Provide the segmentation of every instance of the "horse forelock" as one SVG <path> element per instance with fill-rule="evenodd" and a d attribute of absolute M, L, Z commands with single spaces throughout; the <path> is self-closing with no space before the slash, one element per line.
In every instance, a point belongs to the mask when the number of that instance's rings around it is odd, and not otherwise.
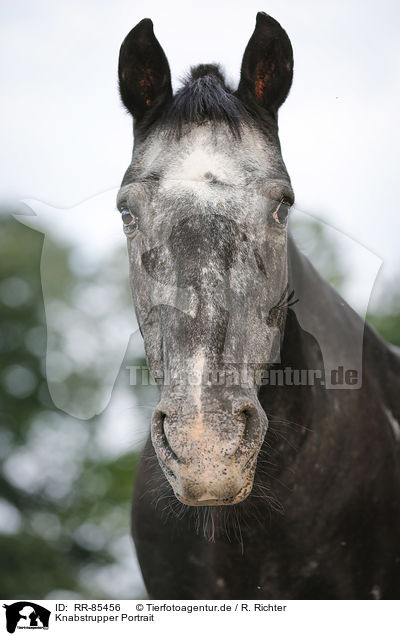
<path fill-rule="evenodd" d="M 165 111 L 161 121 L 164 127 L 171 134 L 179 139 L 186 124 L 199 124 L 206 122 L 225 123 L 234 136 L 240 137 L 242 125 L 252 121 L 252 116 L 246 106 L 235 95 L 232 88 L 227 85 L 225 78 L 219 65 L 211 64 L 202 64 L 191 68 L 189 73 L 184 80 L 182 87 L 175 94 Z"/>

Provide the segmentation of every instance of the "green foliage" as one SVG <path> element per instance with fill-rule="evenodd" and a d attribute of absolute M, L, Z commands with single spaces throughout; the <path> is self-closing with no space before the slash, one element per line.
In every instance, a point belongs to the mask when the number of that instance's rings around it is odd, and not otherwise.
<path fill-rule="evenodd" d="M 389 306 L 387 305 L 382 305 L 381 313 L 373 312 L 368 315 L 368 320 L 371 324 L 385 340 L 399 347 L 400 347 L 400 297 L 396 286 L 391 295 L 389 290 L 389 295 L 392 299 Z"/>
<path fill-rule="evenodd" d="M 45 371 L 46 325 L 40 275 L 40 264 L 43 236 L 4 216 L 0 218 L 0 243 L 2 267 L 0 289 L 0 346 L 1 356 L 0 385 L 0 458 L 1 462 L 0 487 L 0 594 L 2 598 L 42 598 L 58 596 L 90 598 L 129 597 L 143 593 L 132 555 L 129 537 L 130 500 L 139 450 L 110 455 L 98 440 L 102 418 L 85 421 L 77 420 L 55 409 L 48 391 Z M 70 248 L 50 241 L 49 250 L 56 252 L 50 283 L 55 286 L 51 293 L 67 303 L 76 285 L 76 276 L 70 266 Z M 65 378 L 72 395 L 80 380 L 72 373 Z M 98 379 L 94 373 L 87 381 L 95 390 Z M 109 262 L 109 271 L 117 265 Z"/>
<path fill-rule="evenodd" d="M 314 219 L 310 218 L 306 220 L 295 217 L 291 221 L 291 228 L 294 234 L 297 244 L 310 260 L 319 273 L 325 278 L 340 292 L 343 288 L 346 281 L 346 275 L 343 262 L 340 258 L 337 245 L 328 236 L 328 227 Z"/>

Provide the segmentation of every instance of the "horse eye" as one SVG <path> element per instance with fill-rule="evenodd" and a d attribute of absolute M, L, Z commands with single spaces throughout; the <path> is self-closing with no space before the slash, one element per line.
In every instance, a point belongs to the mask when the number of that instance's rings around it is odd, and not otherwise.
<path fill-rule="evenodd" d="M 125 209 L 121 211 L 121 216 L 124 224 L 127 225 L 131 223 L 132 221 L 132 216 L 130 212 L 127 210 Z"/>
<path fill-rule="evenodd" d="M 124 226 L 125 229 L 136 229 L 137 225 L 137 219 L 135 215 L 131 213 L 128 209 L 125 208 L 120 211 L 122 219 Z"/>
<path fill-rule="evenodd" d="M 291 204 L 284 200 L 281 200 L 274 212 L 273 217 L 277 223 L 281 225 L 285 225 L 288 216 L 290 205 Z"/>

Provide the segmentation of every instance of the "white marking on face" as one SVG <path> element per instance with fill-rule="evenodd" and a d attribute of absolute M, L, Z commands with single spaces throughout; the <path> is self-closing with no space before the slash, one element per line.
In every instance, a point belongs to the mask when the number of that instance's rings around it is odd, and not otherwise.
<path fill-rule="evenodd" d="M 234 138 L 224 127 L 214 128 L 210 125 L 202 125 L 191 130 L 176 142 L 164 139 L 160 135 L 150 138 L 144 149 L 141 160 L 147 171 L 161 171 L 163 177 L 160 184 L 162 191 L 175 193 L 179 190 L 197 195 L 197 199 L 216 202 L 221 195 L 221 190 L 216 188 L 212 178 L 216 179 L 219 183 L 232 187 L 245 186 L 249 167 L 253 175 L 265 178 L 271 165 L 271 151 L 266 145 L 258 131 L 248 128 L 240 140 Z"/>
<path fill-rule="evenodd" d="M 394 435 L 396 441 L 400 441 L 400 425 L 398 421 L 395 418 L 392 413 L 388 408 L 384 407 L 384 410 L 386 415 L 388 419 Z"/>
<path fill-rule="evenodd" d="M 192 386 L 193 396 L 193 402 L 196 408 L 197 414 L 196 421 L 196 425 L 193 431 L 193 437 L 200 438 L 203 431 L 203 424 L 202 397 L 202 378 L 205 366 L 206 358 L 204 351 L 200 350 L 194 359 L 193 364 L 192 373 L 194 377 L 194 382 Z"/>
<path fill-rule="evenodd" d="M 205 140 L 198 139 L 197 144 L 189 154 L 170 168 L 165 175 L 166 181 L 172 180 L 177 181 L 194 181 L 207 182 L 206 175 L 210 173 L 220 181 L 226 182 L 230 182 L 232 178 L 232 174 L 235 170 L 236 166 L 234 161 L 228 156 L 210 148 Z"/>

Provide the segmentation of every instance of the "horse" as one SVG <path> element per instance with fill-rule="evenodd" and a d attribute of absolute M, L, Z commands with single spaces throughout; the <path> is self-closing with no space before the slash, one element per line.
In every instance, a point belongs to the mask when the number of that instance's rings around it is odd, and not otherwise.
<path fill-rule="evenodd" d="M 118 194 L 117 204 L 127 239 L 132 296 L 149 368 L 161 392 L 136 476 L 132 507 L 132 534 L 147 591 L 152 599 L 396 599 L 400 593 L 399 438 L 400 407 L 398 386 L 400 355 L 366 324 L 315 269 L 299 249 L 287 228 L 294 195 L 279 145 L 277 115 L 290 90 L 293 74 L 293 54 L 289 36 L 275 19 L 258 12 L 255 29 L 244 52 L 238 89 L 230 88 L 218 64 L 203 64 L 193 67 L 180 89 L 173 94 L 169 65 L 149 18 L 140 21 L 121 44 L 118 71 L 121 99 L 134 122 L 134 151 Z"/>

